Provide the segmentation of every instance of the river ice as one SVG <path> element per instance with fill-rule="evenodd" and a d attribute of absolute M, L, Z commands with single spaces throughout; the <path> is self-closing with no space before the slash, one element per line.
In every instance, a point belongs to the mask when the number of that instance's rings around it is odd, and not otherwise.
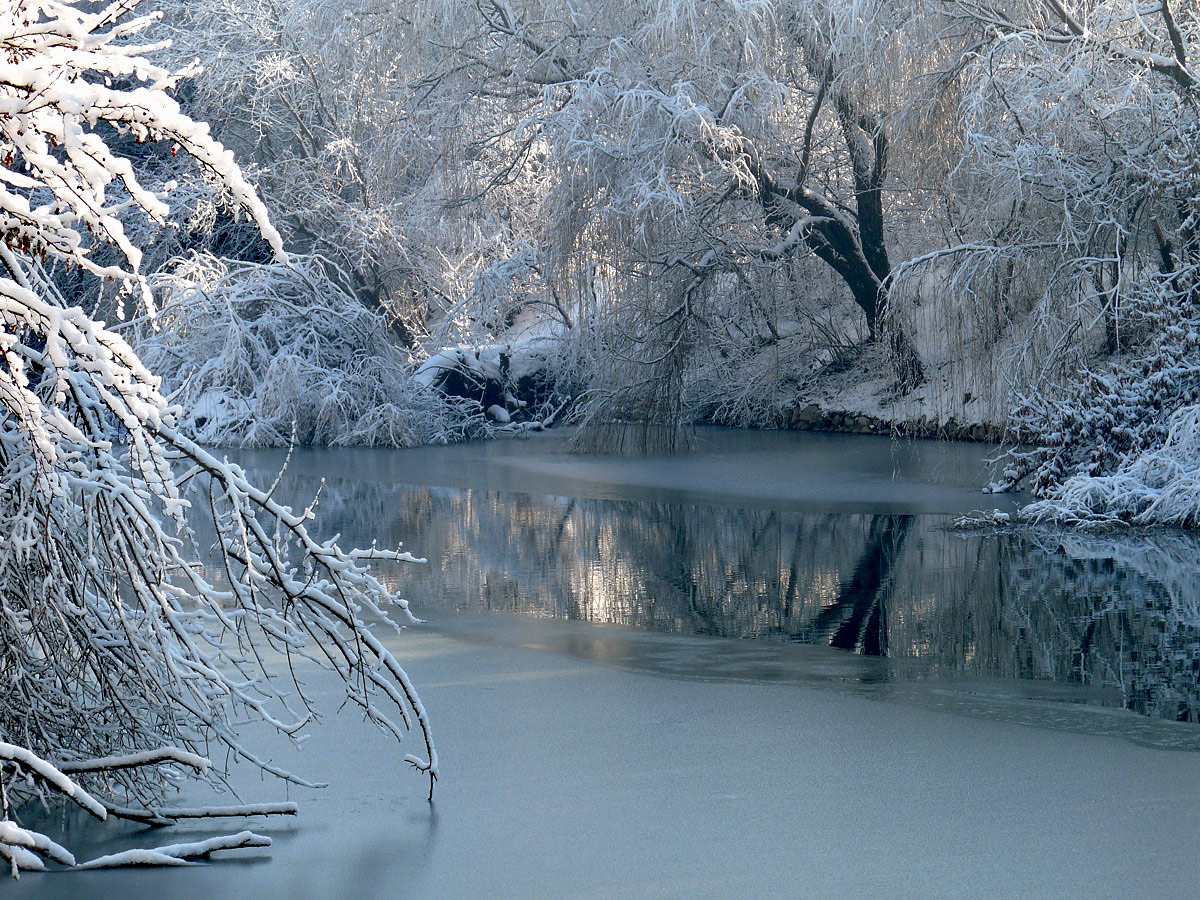
<path fill-rule="evenodd" d="M 97 824 L 69 814 L 52 833 L 84 858 L 138 846 L 195 841 L 245 827 L 275 839 L 270 850 L 234 852 L 187 870 L 32 873 L 2 890 L 19 898 L 252 898 L 258 900 L 317 898 L 680 900 L 687 898 L 1193 898 L 1200 880 L 1200 753 L 1162 748 L 1196 746 L 1200 728 L 1080 703 L 1082 686 L 980 678 L 893 680 L 889 662 L 822 647 L 654 632 L 510 613 L 458 612 L 451 604 L 418 610 L 430 621 L 389 640 L 431 710 L 444 773 L 432 807 L 424 801 L 423 782 L 402 763 L 403 752 L 349 710 L 326 716 L 299 754 L 275 742 L 275 761 L 331 785 L 323 791 L 285 790 L 238 771 L 234 780 L 244 801 L 299 800 L 299 818 L 189 824 L 158 832 Z M 857 438 L 788 443 L 789 436 L 766 436 L 761 460 L 716 452 L 660 466 L 653 459 L 624 467 L 622 460 L 569 461 L 544 442 L 394 454 L 304 453 L 294 463 L 300 474 L 320 472 L 331 459 L 351 460 L 355 477 L 604 497 L 684 490 L 674 479 L 702 477 L 711 502 L 732 492 L 746 504 L 816 503 L 826 483 L 840 508 L 954 513 L 977 497 L 959 456 L 982 457 L 980 449 L 919 445 L 907 459 L 886 442 Z M 308 673 L 311 690 L 333 703 L 341 693 L 324 674 Z M 783 457 L 793 468 L 769 478 Z M 896 488 L 889 472 L 898 466 L 903 480 Z M 223 802 L 187 795 L 185 803 Z"/>
<path fill-rule="evenodd" d="M 291 470 L 298 475 L 347 475 L 358 480 L 596 498 L 831 511 L 906 514 L 965 514 L 979 509 L 1013 511 L 1023 495 L 986 495 L 981 492 L 987 460 L 997 451 L 989 445 L 803 432 L 750 432 L 734 429 L 700 428 L 695 453 L 645 458 L 565 454 L 563 431 L 534 434 L 518 439 L 470 443 L 444 447 L 421 447 L 399 452 L 338 448 L 305 450 L 294 457 Z M 282 451 L 239 451 L 237 458 L 249 466 L 277 469 L 285 455 Z"/>
<path fill-rule="evenodd" d="M 251 828 L 276 840 L 262 855 L 233 855 L 191 870 L 32 874 L 4 888 L 7 896 L 49 898 L 303 898 L 588 898 L 1058 898 L 1192 898 L 1200 878 L 1200 755 L 1145 747 L 1121 739 L 1022 726 L 775 682 L 658 676 L 567 654 L 573 631 L 582 640 L 613 629 L 577 623 L 505 622 L 497 639 L 475 621 L 443 631 L 435 624 L 397 640 L 435 718 L 445 775 L 432 808 L 395 747 L 348 711 L 328 719 L 300 754 L 286 760 L 333 782 L 325 791 L 291 791 L 302 810 L 296 822 L 258 821 Z M 111 837 L 87 850 L 110 852 L 148 839 L 145 832 Z M 277 799 L 278 788 L 255 781 L 240 786 L 247 798 Z M 195 840 L 215 832 L 210 826 L 172 828 L 170 841 Z M 86 821 L 70 829 L 76 847 L 98 828 Z"/>

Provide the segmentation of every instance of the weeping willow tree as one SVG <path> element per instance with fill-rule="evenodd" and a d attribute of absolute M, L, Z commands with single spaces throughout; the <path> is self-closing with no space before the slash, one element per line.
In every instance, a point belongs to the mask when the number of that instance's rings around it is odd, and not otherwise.
<path fill-rule="evenodd" d="M 758 348 L 787 340 L 774 321 L 755 315 L 784 289 L 799 301 L 812 292 L 811 268 L 790 265 L 797 259 L 814 261 L 834 276 L 838 296 L 857 310 L 848 340 L 888 345 L 900 387 L 913 387 L 924 378 L 923 361 L 900 321 L 888 315 L 888 284 L 897 229 L 896 199 L 918 190 L 912 145 L 940 121 L 962 37 L 950 28 L 929 43 L 931 8 L 884 2 L 696 2 L 548 4 L 447 0 L 423 4 L 414 21 L 437 52 L 425 80 L 478 100 L 490 126 L 477 140 L 476 156 L 489 158 L 497 183 L 525 186 L 541 217 L 533 236 L 539 288 L 605 351 L 599 355 L 579 417 L 588 426 L 580 441 L 591 448 L 671 448 L 683 442 L 690 413 L 682 380 L 699 356 L 720 361 L 712 350 L 739 330 Z M 805 317 L 795 309 L 785 317 L 793 331 Z"/>
<path fill-rule="evenodd" d="M 114 136 L 126 135 L 157 148 L 166 159 L 180 152 L 196 160 L 255 224 L 277 259 L 287 259 L 266 210 L 224 147 L 180 109 L 169 93 L 180 77 L 147 59 L 155 47 L 136 40 L 153 19 L 128 17 L 133 2 L 76 5 L 68 0 L 14 0 L 0 16 L 0 266 L 0 665 L 6 688 L 0 707 L 0 855 L 17 871 L 76 862 L 68 850 L 21 824 L 22 803 L 33 797 L 76 803 L 99 820 L 115 817 L 159 825 L 196 817 L 295 812 L 293 804 L 178 809 L 165 802 L 169 791 L 190 775 L 221 786 L 226 770 L 206 757 L 216 750 L 288 782 L 308 783 L 253 751 L 238 734 L 243 723 L 254 720 L 294 742 L 317 713 L 295 676 L 280 678 L 268 659 L 322 664 L 342 678 L 348 699 L 397 740 L 411 728 L 420 733 L 426 755 L 407 759 L 433 783 L 438 771 L 427 715 L 406 673 L 365 619 L 388 621 L 389 608 L 408 609 L 366 566 L 372 554 L 346 551 L 309 533 L 312 509 L 291 510 L 183 434 L 159 384 L 122 337 L 58 292 L 45 267 L 56 261 L 123 286 L 126 301 L 154 315 L 154 303 L 122 217 L 136 213 L 162 223 L 170 211 L 162 194 L 144 189 L 131 159 L 113 149 Z M 91 861 L 96 865 L 171 863 L 226 847 L 264 845 L 268 839 L 245 832 L 222 839 Z M 196 535 L 198 521 L 217 529 L 213 555 Z M 99 262 L 91 251 L 103 245 L 117 251 L 119 263 Z M 395 560 L 412 558 L 396 550 L 374 554 Z M 214 557 L 219 577 L 202 564 Z"/>
<path fill-rule="evenodd" d="M 910 261 L 894 277 L 893 301 L 906 310 L 939 297 L 974 310 L 958 342 L 977 341 L 993 349 L 995 383 L 1012 392 L 1012 436 L 1033 446 L 1014 451 L 997 490 L 1027 482 L 1042 499 L 1028 515 L 1090 524 L 1200 524 L 1197 483 L 1197 303 L 1200 299 L 1200 90 L 1195 67 L 1200 54 L 1200 14 L 1194 4 L 1032 0 L 1024 3 L 946 2 L 947 18 L 980 31 L 979 50 L 965 61 L 960 104 L 960 159 L 954 174 L 950 219 L 956 241 Z"/>

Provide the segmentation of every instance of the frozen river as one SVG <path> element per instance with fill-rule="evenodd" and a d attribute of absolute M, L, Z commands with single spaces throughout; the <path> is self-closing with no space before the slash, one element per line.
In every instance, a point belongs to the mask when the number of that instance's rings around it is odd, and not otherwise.
<path fill-rule="evenodd" d="M 294 501 L 310 500 L 323 478 L 320 521 L 348 543 L 404 543 L 431 563 L 399 567 L 392 576 L 428 623 L 390 641 L 430 708 L 444 771 L 432 809 L 397 749 L 348 711 L 327 717 L 300 755 L 278 746 L 280 763 L 332 783 L 325 791 L 290 791 L 302 805 L 299 819 L 251 822 L 276 845 L 188 870 L 28 875 L 3 890 L 13 897 L 386 898 L 691 898 L 874 897 L 1191 898 L 1200 882 L 1200 547 L 1179 534 L 1089 538 L 1071 535 L 964 533 L 947 528 L 954 516 L 1004 499 L 979 494 L 985 452 L 978 447 L 858 437 L 703 431 L 701 452 L 678 459 L 627 460 L 567 457 L 558 436 L 414 451 L 298 451 L 280 490 Z M 211 835 L 213 824 L 149 833 L 67 820 L 68 841 L 79 855 Z M 277 785 L 241 778 L 245 799 L 283 799 Z M 283 454 L 242 452 L 238 458 L 265 477 Z M 335 698 L 337 689 L 313 675 L 313 688 Z"/>

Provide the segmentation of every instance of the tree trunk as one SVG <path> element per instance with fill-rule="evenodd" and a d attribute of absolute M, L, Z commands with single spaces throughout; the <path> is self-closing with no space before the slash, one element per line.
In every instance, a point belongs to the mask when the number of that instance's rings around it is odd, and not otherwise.
<path fill-rule="evenodd" d="M 802 241 L 841 277 L 865 316 L 870 342 L 878 341 L 885 333 L 896 365 L 897 385 L 906 391 L 922 383 L 926 375 L 918 354 L 898 322 L 888 322 L 886 285 L 891 269 L 886 243 L 882 192 L 886 178 L 888 143 L 883 127 L 873 117 L 858 113 L 847 98 L 839 95 L 834 100 L 853 173 L 855 213 L 848 213 L 830 199 L 800 183 L 788 188 L 779 184 L 759 166 L 757 170 L 760 197 L 769 219 L 787 233 L 803 215 L 813 220 L 803 231 Z"/>

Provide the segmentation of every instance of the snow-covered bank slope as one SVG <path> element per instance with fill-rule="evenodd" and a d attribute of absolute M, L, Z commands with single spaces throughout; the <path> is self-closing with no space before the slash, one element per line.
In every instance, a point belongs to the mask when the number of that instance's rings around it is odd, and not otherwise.
<path fill-rule="evenodd" d="M 887 355 L 880 347 L 870 346 L 857 350 L 816 374 L 782 413 L 781 424 L 789 428 L 871 434 L 898 433 L 915 437 L 997 442 L 1003 437 L 1005 425 L 1002 400 L 950 366 L 927 367 L 927 379 L 909 392 L 898 392 Z"/>

